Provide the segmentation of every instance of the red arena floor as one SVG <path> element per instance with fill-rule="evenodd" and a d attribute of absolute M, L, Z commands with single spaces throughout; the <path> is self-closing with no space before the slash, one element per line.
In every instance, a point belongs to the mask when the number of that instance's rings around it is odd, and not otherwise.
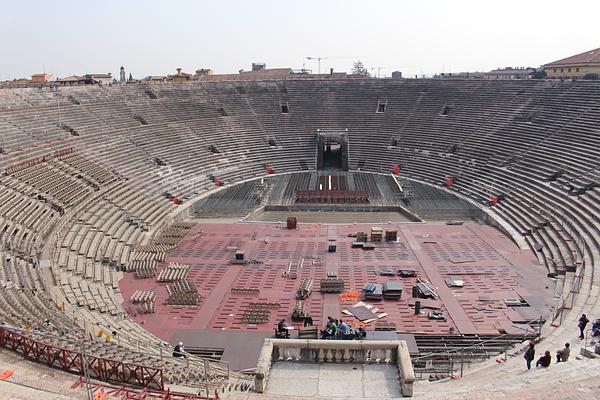
<path fill-rule="evenodd" d="M 518 324 L 538 318 L 552 306 L 554 282 L 547 278 L 544 266 L 538 263 L 531 251 L 522 251 L 507 237 L 494 227 L 472 223 L 460 225 L 406 223 L 384 224 L 382 229 L 398 229 L 398 240 L 394 242 L 377 242 L 374 251 L 350 248 L 355 238 L 348 236 L 359 231 L 370 232 L 372 224 L 299 224 L 297 229 L 289 230 L 282 224 L 267 223 L 237 224 L 197 224 L 175 250 L 171 251 L 159 269 L 168 263 L 176 262 L 191 265 L 188 278 L 196 283 L 201 296 L 198 307 L 168 306 L 166 284 L 151 279 L 137 279 L 134 274 L 127 274 L 119 285 L 126 303 L 136 289 L 153 290 L 157 293 L 156 312 L 152 314 L 134 314 L 131 304 L 125 304 L 133 318 L 154 334 L 171 343 L 184 340 L 187 346 L 225 349 L 224 360 L 248 351 L 249 362 L 234 365 L 239 368 L 253 367 L 263 339 L 272 335 L 278 321 L 285 318 L 290 325 L 297 288 L 305 277 L 313 277 L 313 292 L 304 303 L 316 326 L 322 326 L 328 315 L 345 320 L 356 327 L 358 320 L 341 313 L 356 302 L 341 301 L 339 294 L 321 294 L 319 281 L 334 270 L 345 283 L 345 290 L 361 290 L 366 283 L 402 282 L 405 289 L 400 300 L 365 301 L 388 315 L 367 325 L 367 330 L 373 330 L 379 326 L 392 327 L 399 333 L 442 335 L 452 334 L 475 335 L 498 335 L 504 333 L 523 333 Z M 384 267 L 413 270 L 436 289 L 440 299 L 423 301 L 444 311 L 445 320 L 429 320 L 426 307 L 420 315 L 415 315 L 411 289 L 416 283 L 417 277 L 383 276 L 378 273 Z M 253 302 L 275 303 L 265 324 L 246 324 L 241 318 Z M 233 247 L 244 250 L 248 265 L 232 265 Z M 303 266 L 297 270 L 297 280 L 284 276 L 291 260 Z M 449 277 L 458 277 L 464 281 L 464 287 L 449 287 L 446 282 Z M 511 307 L 505 304 L 505 299 L 519 299 L 527 305 Z M 260 289 L 256 294 L 241 294 L 232 289 Z M 338 251 L 330 253 L 327 249 L 330 239 L 335 239 Z"/>

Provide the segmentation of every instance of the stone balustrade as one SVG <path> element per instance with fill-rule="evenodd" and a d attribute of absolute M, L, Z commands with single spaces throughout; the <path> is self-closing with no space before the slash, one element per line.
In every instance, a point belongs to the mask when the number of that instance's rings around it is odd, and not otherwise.
<path fill-rule="evenodd" d="M 406 341 L 351 340 L 274 339 L 266 338 L 260 355 L 255 378 L 255 390 L 262 394 L 266 388 L 270 369 L 273 362 L 284 362 L 288 361 L 310 363 L 376 363 L 397 365 L 400 385 L 403 396 L 411 397 L 413 393 L 413 384 L 415 377 Z"/>

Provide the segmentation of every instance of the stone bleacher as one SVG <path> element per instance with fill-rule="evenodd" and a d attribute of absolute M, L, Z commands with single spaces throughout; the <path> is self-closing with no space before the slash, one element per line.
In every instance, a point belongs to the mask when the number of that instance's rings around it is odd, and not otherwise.
<path fill-rule="evenodd" d="M 5 172 L 0 178 L 0 232 L 2 249 L 12 262 L 3 261 L 1 306 L 4 322 L 25 326 L 52 324 L 52 331 L 69 330 L 66 318 L 77 318 L 77 328 L 91 335 L 94 331 L 120 329 L 125 347 L 148 343 L 148 352 L 156 352 L 158 340 L 126 317 L 118 289 L 119 275 L 133 257 L 134 250 L 175 215 L 177 207 L 169 200 L 174 196 L 186 201 L 214 189 L 211 177 L 219 177 L 226 185 L 265 174 L 267 164 L 277 172 L 293 172 L 315 168 L 316 131 L 348 131 L 350 169 L 368 172 L 390 172 L 394 164 L 401 165 L 401 176 L 442 187 L 446 175 L 455 179 L 448 189 L 488 209 L 492 196 L 502 196 L 499 204 L 490 209 L 532 247 L 541 246 L 536 256 L 560 282 L 558 296 L 574 304 L 562 323 L 572 325 L 581 312 L 598 315 L 600 274 L 593 270 L 600 259 L 600 241 L 597 228 L 600 216 L 599 166 L 600 156 L 600 83 L 589 81 L 566 82 L 535 80 L 528 81 L 360 80 L 289 80 L 281 81 L 206 82 L 193 84 L 127 85 L 0 90 L 0 170 Z M 7 174 L 7 169 L 17 163 L 70 147 L 74 152 Z M 41 258 L 45 246 L 53 265 L 49 274 L 33 273 L 37 260 L 26 260 L 35 251 Z M 562 326 L 547 333 L 560 339 L 568 333 Z M 356 184 L 371 188 L 373 181 L 360 178 Z M 385 113 L 376 113 L 380 99 L 386 102 Z M 22 276 L 14 275 L 16 256 L 22 257 L 17 269 Z M 289 113 L 281 113 L 280 104 L 288 104 Z M 35 285 L 35 293 L 28 297 L 28 285 Z"/>

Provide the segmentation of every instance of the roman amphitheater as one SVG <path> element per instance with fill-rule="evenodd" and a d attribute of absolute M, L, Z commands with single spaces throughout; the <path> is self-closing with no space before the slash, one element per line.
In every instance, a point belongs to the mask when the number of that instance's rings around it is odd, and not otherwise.
<path fill-rule="evenodd" d="M 0 398 L 18 399 L 194 399 L 394 398 L 411 396 L 418 399 L 575 398 L 600 396 L 600 350 L 590 329 L 600 315 L 599 274 L 595 269 L 600 259 L 600 82 L 547 80 L 503 81 L 408 79 L 339 79 L 318 78 L 0 89 L 0 263 Z M 366 340 L 317 339 L 330 316 L 366 330 Z M 551 367 L 526 369 L 523 353 L 531 341 L 540 357 L 547 349 L 553 354 Z M 567 341 L 572 349 L 569 361 L 555 364 L 554 354 Z M 188 357 L 172 357 L 173 346 L 182 341 Z M 582 313 L 590 319 L 581 340 L 577 323 Z M 277 327 L 282 319 L 291 339 Z M 309 315 L 315 327 L 303 325 Z"/>

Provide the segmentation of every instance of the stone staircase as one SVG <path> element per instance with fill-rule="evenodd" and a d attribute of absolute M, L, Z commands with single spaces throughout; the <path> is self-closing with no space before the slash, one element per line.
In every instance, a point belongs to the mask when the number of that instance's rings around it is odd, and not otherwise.
<path fill-rule="evenodd" d="M 509 359 L 504 363 L 492 365 L 468 375 L 463 378 L 450 381 L 431 382 L 421 381 L 415 387 L 415 399 L 491 399 L 512 397 L 516 399 L 579 399 L 583 397 L 589 399 L 600 397 L 600 360 L 584 358 L 578 354 L 579 349 L 576 345 L 568 362 L 560 363 L 555 363 L 555 357 L 549 368 L 533 368 L 527 371 L 524 359 L 520 355 Z M 551 349 L 554 358 L 555 348 L 541 344 L 537 346 L 536 356 L 546 349 Z"/>

